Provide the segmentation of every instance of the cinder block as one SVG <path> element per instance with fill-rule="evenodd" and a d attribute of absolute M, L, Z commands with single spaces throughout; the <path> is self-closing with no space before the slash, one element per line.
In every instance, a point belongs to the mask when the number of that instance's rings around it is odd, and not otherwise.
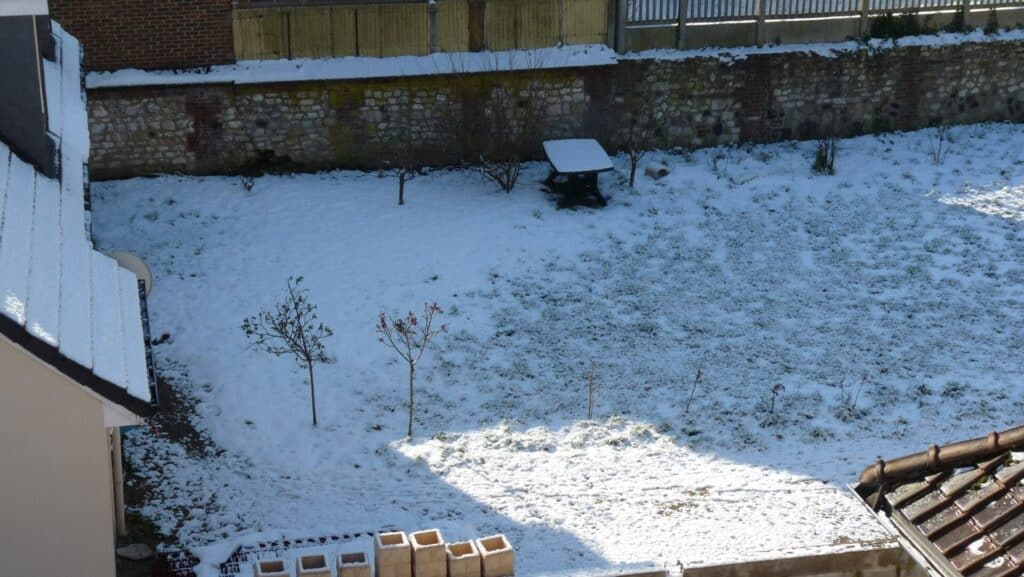
<path fill-rule="evenodd" d="M 446 544 L 448 572 L 448 577 L 481 577 L 481 558 L 473 541 Z"/>
<path fill-rule="evenodd" d="M 411 546 L 404 532 L 391 532 L 377 534 L 374 539 L 374 567 L 376 577 L 412 577 L 412 567 Z"/>
<path fill-rule="evenodd" d="M 331 577 L 331 572 L 325 554 L 310 555 L 302 556 L 296 559 L 296 577 Z"/>
<path fill-rule="evenodd" d="M 279 559 L 271 559 L 267 560 L 257 561 L 253 563 L 253 573 L 254 577 L 290 577 L 290 573 L 286 568 L 284 561 Z"/>
<path fill-rule="evenodd" d="M 337 559 L 337 577 L 371 577 L 371 573 L 370 564 L 364 552 L 352 552 L 350 553 L 341 553 Z"/>
<path fill-rule="evenodd" d="M 412 547 L 413 571 L 414 577 L 447 577 L 447 558 L 444 540 L 439 530 L 431 529 L 412 533 L 410 537 Z"/>
<path fill-rule="evenodd" d="M 500 534 L 478 539 L 476 543 L 477 549 L 481 557 L 482 577 L 512 577 L 514 573 L 514 554 L 513 549 L 504 535 Z"/>

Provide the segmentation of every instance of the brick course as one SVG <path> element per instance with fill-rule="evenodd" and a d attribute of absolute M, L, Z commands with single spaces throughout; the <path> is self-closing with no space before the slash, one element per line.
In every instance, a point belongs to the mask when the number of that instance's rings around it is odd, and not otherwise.
<path fill-rule="evenodd" d="M 51 17 L 81 41 L 84 49 L 84 67 L 91 71 L 131 68 L 153 69 L 193 68 L 234 62 L 231 14 L 232 10 L 231 0 L 49 0 Z"/>

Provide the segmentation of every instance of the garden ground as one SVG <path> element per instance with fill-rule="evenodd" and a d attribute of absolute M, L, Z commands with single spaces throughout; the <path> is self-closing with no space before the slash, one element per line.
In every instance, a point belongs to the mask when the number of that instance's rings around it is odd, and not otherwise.
<path fill-rule="evenodd" d="M 936 131 L 863 137 L 841 142 L 834 177 L 811 174 L 812 142 L 651 154 L 644 161 L 668 164 L 672 174 L 658 181 L 641 176 L 634 191 L 623 184 L 624 157 L 601 182 L 610 204 L 602 210 L 559 210 L 539 187 L 547 168 L 532 163 L 511 195 L 500 193 L 474 170 L 439 170 L 415 179 L 407 189 L 407 206 L 397 207 L 395 180 L 353 171 L 257 177 L 166 177 L 93 183 L 94 229 L 100 249 L 130 249 L 145 258 L 157 277 L 149 308 L 158 367 L 193 405 L 192 423 L 210 446 L 190 447 L 157 430 L 138 430 L 127 436 L 127 455 L 151 497 L 140 509 L 177 546 L 204 548 L 207 571 L 232 543 L 285 536 L 310 536 L 384 528 L 440 528 L 450 541 L 503 531 L 514 542 L 520 574 L 644 564 L 671 567 L 868 546 L 889 538 L 844 486 L 872 461 L 1018 424 L 1024 390 L 1024 126 L 989 124 L 952 129 L 942 162 L 935 162 Z M 317 368 L 319 428 L 311 427 L 305 373 L 289 361 L 248 350 L 240 321 L 278 300 L 289 275 L 302 275 L 322 318 L 336 333 L 326 344 L 338 363 Z M 416 436 L 405 440 L 406 369 L 373 333 L 377 314 L 421 309 L 426 300 L 440 303 L 448 327 L 419 367 Z M 595 419 L 587 421 L 587 373 L 594 362 Z"/>

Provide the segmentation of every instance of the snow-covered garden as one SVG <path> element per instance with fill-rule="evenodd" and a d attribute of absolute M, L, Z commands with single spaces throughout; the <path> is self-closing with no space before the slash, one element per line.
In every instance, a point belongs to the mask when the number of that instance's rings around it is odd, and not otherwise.
<path fill-rule="evenodd" d="M 246 537 L 310 536 L 393 527 L 409 530 L 437 527 L 451 540 L 503 532 L 514 542 L 520 574 L 634 564 L 675 567 L 870 545 L 889 538 L 845 487 L 872 461 L 1019 424 L 1024 392 L 1024 126 L 982 125 L 951 129 L 948 155 L 934 163 L 935 130 L 841 141 L 833 177 L 811 173 L 814 142 L 649 154 L 644 163 L 664 162 L 672 172 L 658 181 L 641 175 L 634 190 L 624 184 L 625 157 L 600 182 L 610 202 L 605 209 L 558 210 L 540 187 L 547 166 L 530 163 L 516 190 L 506 196 L 472 170 L 438 170 L 411 181 L 399 208 L 394 179 L 353 171 L 261 177 L 165 177 L 93 183 L 94 231 L 101 249 L 129 249 L 145 258 L 157 278 L 149 303 L 157 366 L 194 404 L 193 424 L 210 446 L 188 447 L 159 430 L 140 429 L 127 436 L 128 456 L 152 496 L 142 509 L 177 546 L 194 547 Z M 300 275 L 334 336 L 324 342 L 338 363 L 317 367 L 318 428 L 311 427 L 306 372 L 290 361 L 248 349 L 241 321 L 277 301 L 292 275 Z M 407 367 L 374 332 L 379 312 L 405 314 L 436 300 L 449 331 L 437 337 L 417 370 L 416 435 L 406 440 Z M 593 419 L 588 421 L 588 372 L 595 382 Z"/>

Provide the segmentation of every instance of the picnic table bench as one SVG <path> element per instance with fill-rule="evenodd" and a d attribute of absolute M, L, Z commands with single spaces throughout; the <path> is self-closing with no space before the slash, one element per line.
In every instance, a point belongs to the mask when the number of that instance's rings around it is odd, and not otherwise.
<path fill-rule="evenodd" d="M 548 181 L 549 187 L 553 190 L 563 190 L 566 196 L 579 198 L 594 197 L 603 207 L 605 203 L 598 186 L 597 174 L 614 169 L 611 160 L 599 143 L 593 139 L 561 139 L 544 141 L 543 146 L 545 154 L 552 168 Z"/>

